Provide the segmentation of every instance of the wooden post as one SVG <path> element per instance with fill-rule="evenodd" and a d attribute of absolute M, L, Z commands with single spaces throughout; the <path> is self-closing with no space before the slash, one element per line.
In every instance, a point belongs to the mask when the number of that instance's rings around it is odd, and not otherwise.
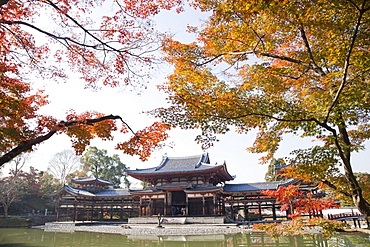
<path fill-rule="evenodd" d="M 244 213 L 244 221 L 246 221 L 248 213 L 246 200 L 246 196 L 244 195 L 243 201 L 244 207 L 243 209 Z"/>
<path fill-rule="evenodd" d="M 164 208 L 164 216 L 168 215 L 167 214 L 167 193 L 165 193 L 164 196 L 164 206 L 163 204 Z"/>
<path fill-rule="evenodd" d="M 74 203 L 74 208 L 73 221 L 74 223 L 76 220 L 77 208 L 75 204 Z"/>
<path fill-rule="evenodd" d="M 247 221 L 251 220 L 249 218 L 249 208 L 248 204 L 246 204 L 245 213 L 245 220 Z"/>
<path fill-rule="evenodd" d="M 57 207 L 56 220 L 57 222 L 59 220 L 60 214 L 60 204 L 58 204 Z M 67 209 L 68 209 L 68 208 L 67 207 Z"/>
<path fill-rule="evenodd" d="M 213 214 L 216 215 L 217 213 L 216 214 L 217 210 L 216 212 L 217 207 L 216 202 L 216 196 L 217 195 L 213 194 Z"/>
<path fill-rule="evenodd" d="M 202 197 L 202 214 L 205 215 L 205 198 L 203 194 Z"/>
<path fill-rule="evenodd" d="M 275 204 L 273 201 L 272 206 L 273 220 L 276 220 L 276 209 Z"/>
<path fill-rule="evenodd" d="M 188 195 L 186 192 L 186 206 L 185 213 L 187 217 L 189 214 L 189 202 Z"/>
<path fill-rule="evenodd" d="M 140 203 L 139 208 L 140 208 L 139 212 L 139 216 L 143 216 L 142 211 L 142 198 L 140 195 L 140 200 L 139 205 Z"/>
<path fill-rule="evenodd" d="M 258 202 L 258 209 L 259 215 L 259 219 L 262 220 L 262 213 L 261 204 L 262 203 Z"/>

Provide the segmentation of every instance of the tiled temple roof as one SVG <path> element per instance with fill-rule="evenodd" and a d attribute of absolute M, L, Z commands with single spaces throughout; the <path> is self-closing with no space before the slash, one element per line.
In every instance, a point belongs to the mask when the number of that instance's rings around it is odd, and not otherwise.
<path fill-rule="evenodd" d="M 206 170 L 215 168 L 216 166 L 209 165 L 210 163 L 209 159 L 208 154 L 202 154 L 202 155 L 183 157 L 163 157 L 163 158 L 159 166 L 150 168 L 142 169 L 130 170 L 126 170 L 127 173 L 138 174 L 156 174 L 161 173 L 188 172 Z"/>
<path fill-rule="evenodd" d="M 97 193 L 93 193 L 83 189 L 67 185 L 64 185 L 64 187 L 53 193 L 52 192 L 52 196 L 56 196 L 61 193 L 65 192 L 74 196 L 94 197 L 118 197 L 131 196 L 131 195 L 128 189 L 109 189 L 103 190 Z"/>
<path fill-rule="evenodd" d="M 271 190 L 276 190 L 281 186 L 289 186 L 287 185 L 292 184 L 297 181 L 296 180 L 290 179 L 282 181 L 262 182 L 249 183 L 231 184 L 225 184 L 223 188 L 224 192 L 244 192 L 250 191 Z"/>
<path fill-rule="evenodd" d="M 100 178 L 93 176 L 92 177 L 88 177 L 75 179 L 71 179 L 71 182 L 80 184 L 92 182 L 97 182 L 108 185 L 113 185 L 113 182 Z"/>
<path fill-rule="evenodd" d="M 205 187 L 191 188 L 185 190 L 185 192 L 204 192 L 211 191 L 220 190 L 223 188 L 220 186 L 213 186 L 209 187 Z"/>
<path fill-rule="evenodd" d="M 128 174 L 132 176 L 137 175 L 151 175 L 171 173 L 185 173 L 205 171 L 220 168 L 225 166 L 225 171 L 230 179 L 227 180 L 232 180 L 234 177 L 227 173 L 225 164 L 219 165 L 210 165 L 209 157 L 207 153 L 201 155 L 184 157 L 163 157 L 163 158 L 159 166 L 150 168 L 143 169 L 129 170 L 125 170 Z"/>

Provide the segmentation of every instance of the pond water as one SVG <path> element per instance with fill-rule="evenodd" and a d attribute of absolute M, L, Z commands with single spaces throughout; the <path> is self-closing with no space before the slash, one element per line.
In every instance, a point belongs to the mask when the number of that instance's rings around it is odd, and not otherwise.
<path fill-rule="evenodd" d="M 119 246 L 142 247 L 232 247 L 240 246 L 249 247 L 319 247 L 349 247 L 353 246 L 360 247 L 370 246 L 370 236 L 365 234 L 353 233 L 341 233 L 328 240 L 323 239 L 321 236 L 309 236 L 281 237 L 276 240 L 264 234 L 254 234 L 216 235 L 194 236 L 127 236 L 115 234 L 111 234 L 80 232 L 67 233 L 59 232 L 46 232 L 41 229 L 13 228 L 4 228 L 0 230 L 0 247 L 33 247 L 37 246 L 60 247 L 112 247 Z"/>

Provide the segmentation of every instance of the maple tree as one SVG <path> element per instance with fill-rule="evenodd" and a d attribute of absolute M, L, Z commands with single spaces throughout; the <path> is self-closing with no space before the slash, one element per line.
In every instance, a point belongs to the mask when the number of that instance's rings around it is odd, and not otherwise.
<path fill-rule="evenodd" d="M 157 34 L 148 16 L 156 14 L 162 9 L 168 9 L 178 5 L 179 1 L 169 1 L 165 4 L 153 1 L 153 4 L 140 4 L 135 1 L 120 1 L 44 0 L 40 1 L 22 0 L 0 0 L 0 7 L 0 153 L 0 166 L 22 153 L 29 150 L 57 133 L 64 133 L 70 136 L 77 153 L 81 154 L 92 138 L 98 137 L 107 140 L 113 139 L 112 132 L 120 128 L 115 120 L 121 120 L 122 124 L 121 131 L 127 133 L 131 129 L 122 121 L 122 117 L 94 112 L 77 113 L 72 111 L 67 115 L 65 121 L 58 121 L 52 116 L 43 115 L 39 113 L 40 108 L 48 104 L 47 93 L 38 89 L 36 81 L 45 79 L 66 82 L 69 73 L 77 73 L 85 81 L 86 88 L 98 89 L 103 86 L 115 87 L 129 85 L 136 87 L 141 87 L 156 61 L 151 53 L 158 49 Z M 153 145 L 148 150 L 153 150 L 161 142 L 155 138 L 162 140 L 167 136 L 164 132 L 168 128 L 160 123 L 155 123 L 151 129 L 150 138 L 146 136 L 147 132 L 142 131 L 140 136 L 132 132 L 138 146 L 147 140 L 147 145 Z M 148 157 L 149 153 L 140 152 L 140 158 L 144 160 Z M 134 150 L 123 150 L 133 155 Z M 123 144 L 116 147 L 124 149 Z"/>
<path fill-rule="evenodd" d="M 307 234 L 311 231 L 307 231 L 307 229 L 315 229 L 322 233 L 326 237 L 333 236 L 334 232 L 345 227 L 345 223 L 332 220 L 330 220 L 315 216 L 321 213 L 324 209 L 337 208 L 341 207 L 335 203 L 333 198 L 318 197 L 309 191 L 305 192 L 299 189 L 300 185 L 289 185 L 286 187 L 282 186 L 275 190 L 269 190 L 263 191 L 263 194 L 276 199 L 276 202 L 281 205 L 281 211 L 287 211 L 287 217 L 292 220 L 280 223 L 257 224 L 253 226 L 254 229 L 259 230 L 263 230 L 268 234 L 276 237 L 280 235 L 302 235 Z M 301 216 L 310 216 L 310 218 L 303 217 Z M 321 229 L 316 229 L 318 225 Z"/>
<path fill-rule="evenodd" d="M 281 186 L 276 190 L 268 190 L 261 192 L 264 194 L 272 198 L 276 198 L 276 202 L 281 205 L 281 211 L 289 211 L 288 217 L 291 218 L 308 215 L 313 216 L 317 215 L 325 209 L 336 208 L 341 207 L 335 203 L 333 198 L 325 198 L 321 197 L 316 199 L 315 196 L 312 192 L 304 192 L 299 189 L 299 185 L 290 185 L 286 187 Z"/>
<path fill-rule="evenodd" d="M 363 189 L 354 175 L 351 156 L 353 152 L 363 151 L 365 141 L 370 138 L 370 94 L 369 18 L 370 0 L 320 0 L 304 1 L 272 0 L 266 1 L 238 0 L 234 1 L 194 0 L 193 5 L 212 14 L 201 27 L 190 27 L 189 31 L 197 35 L 199 41 L 185 45 L 169 36 L 163 43 L 166 60 L 173 65 L 174 69 L 167 82 L 161 87 L 168 95 L 169 107 L 160 108 L 152 112 L 167 124 L 185 129 L 199 128 L 203 132 L 197 139 L 205 149 L 210 147 L 219 134 L 225 134 L 234 126 L 239 133 L 247 133 L 252 130 L 257 130 L 255 142 L 248 150 L 252 152 L 266 154 L 260 162 L 265 163 L 272 159 L 286 133 L 318 140 L 308 149 L 298 149 L 292 153 L 294 158 L 289 161 L 291 177 L 318 182 L 352 200 L 361 213 L 370 219 L 370 205 L 363 195 Z"/>

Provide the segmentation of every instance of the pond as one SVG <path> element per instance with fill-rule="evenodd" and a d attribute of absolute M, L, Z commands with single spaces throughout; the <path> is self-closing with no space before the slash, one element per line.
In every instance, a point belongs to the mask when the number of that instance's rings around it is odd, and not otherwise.
<path fill-rule="evenodd" d="M 54 247 L 112 247 L 119 246 L 142 247 L 149 247 L 153 246 L 160 247 L 234 247 L 238 246 L 251 247 L 321 247 L 348 247 L 352 246 L 361 247 L 370 246 L 370 239 L 369 235 L 357 233 L 341 233 L 328 240 L 323 239 L 321 236 L 301 236 L 281 237 L 276 240 L 267 235 L 258 233 L 248 234 L 222 235 L 186 236 L 128 236 L 116 234 L 91 233 L 87 232 L 75 232 L 71 233 L 59 232 L 47 232 L 41 229 L 15 228 L 2 228 L 0 231 L 0 247 L 39 247 L 43 246 Z"/>

